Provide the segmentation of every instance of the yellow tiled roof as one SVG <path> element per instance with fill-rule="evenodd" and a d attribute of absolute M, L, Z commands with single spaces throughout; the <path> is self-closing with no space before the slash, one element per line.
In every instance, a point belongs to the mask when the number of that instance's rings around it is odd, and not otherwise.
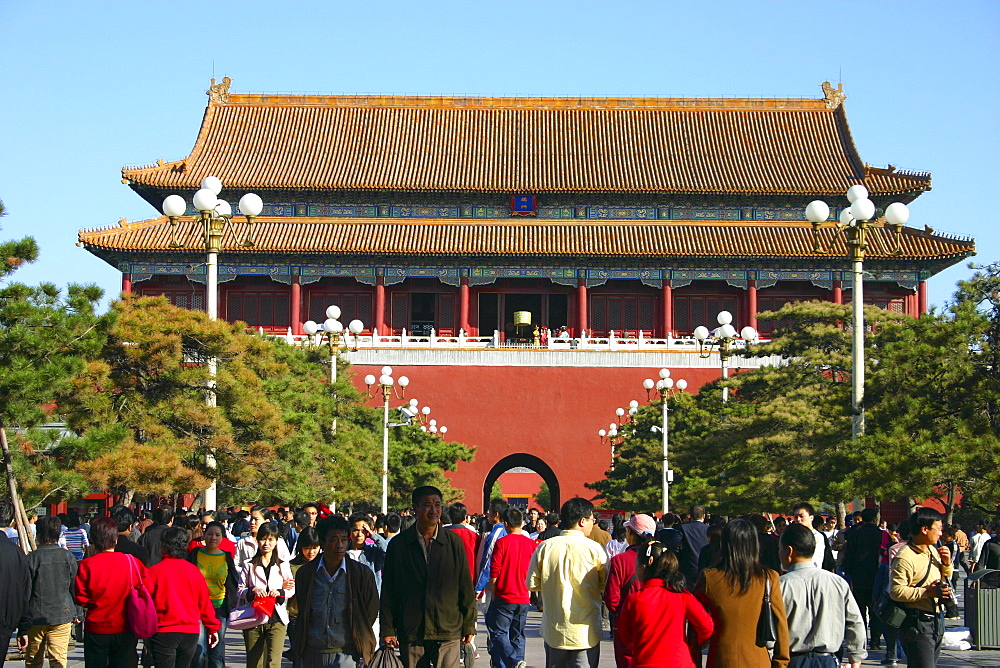
<path fill-rule="evenodd" d="M 533 193 L 562 192 L 842 195 L 850 185 L 863 181 L 874 195 L 916 194 L 930 187 L 930 175 L 867 167 L 856 152 L 842 105 L 831 106 L 826 99 L 480 98 L 375 96 L 233 95 L 209 103 L 196 144 L 187 159 L 121 170 L 124 178 L 134 186 L 193 191 L 206 175 L 219 176 L 228 190 L 268 189 Z"/>
<path fill-rule="evenodd" d="M 227 229 L 223 242 L 227 253 L 288 253 L 382 255 L 548 256 L 709 257 L 838 257 L 846 253 L 842 238 L 829 245 L 835 234 L 832 228 L 821 229 L 823 247 L 829 247 L 829 254 L 815 254 L 810 223 L 717 222 L 683 221 L 655 222 L 638 221 L 587 223 L 525 220 L 507 221 L 457 222 L 452 219 L 391 220 L 308 218 L 285 219 L 261 218 L 253 229 L 254 247 L 240 248 L 232 230 Z M 132 251 L 204 251 L 200 223 L 191 218 L 181 218 L 176 229 L 181 248 L 171 248 L 171 229 L 166 217 L 78 233 L 80 242 L 91 249 Z M 909 228 L 903 228 L 901 259 L 927 260 L 963 257 L 975 251 L 972 240 L 955 239 Z M 889 231 L 875 228 L 868 239 L 870 257 L 891 257 L 896 245 Z M 246 226 L 234 217 L 234 230 L 241 240 L 245 235 Z"/>

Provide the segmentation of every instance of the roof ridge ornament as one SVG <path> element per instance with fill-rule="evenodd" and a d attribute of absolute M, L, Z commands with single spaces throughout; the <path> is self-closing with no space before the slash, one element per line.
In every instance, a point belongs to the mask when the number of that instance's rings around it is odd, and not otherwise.
<path fill-rule="evenodd" d="M 210 98 L 210 102 L 218 104 L 227 104 L 229 99 L 229 90 L 231 83 L 231 78 L 227 76 L 223 78 L 221 83 L 217 84 L 215 78 L 212 78 L 210 88 L 206 93 Z"/>
<path fill-rule="evenodd" d="M 824 98 L 829 109 L 834 110 L 843 104 L 843 102 L 847 99 L 847 95 L 843 91 L 843 82 L 839 83 L 836 89 L 832 87 L 829 81 L 822 82 L 822 89 L 824 93 Z"/>

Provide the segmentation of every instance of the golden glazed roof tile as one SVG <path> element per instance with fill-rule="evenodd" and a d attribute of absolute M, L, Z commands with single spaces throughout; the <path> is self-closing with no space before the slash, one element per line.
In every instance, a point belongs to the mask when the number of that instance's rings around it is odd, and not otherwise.
<path fill-rule="evenodd" d="M 929 175 L 866 168 L 853 144 L 842 104 L 831 105 L 826 99 L 486 98 L 370 96 L 278 96 L 233 94 L 209 103 L 194 150 L 184 160 L 122 170 L 123 178 L 135 186 L 193 191 L 205 176 L 216 175 L 232 190 L 270 189 L 507 192 L 515 193 L 582 192 L 842 195 L 850 185 L 863 181 L 874 195 L 916 194 L 931 187 Z"/>
<path fill-rule="evenodd" d="M 844 256 L 846 251 L 842 238 L 834 241 L 833 228 L 821 229 L 822 247 L 830 247 L 827 254 L 815 254 L 811 227 L 806 223 L 776 223 L 673 221 L 665 222 L 577 223 L 525 221 L 456 222 L 452 219 L 394 220 L 302 218 L 294 219 L 258 219 L 253 231 L 254 247 L 240 248 L 232 230 L 227 228 L 223 241 L 226 254 L 288 253 L 413 256 L 417 255 L 520 256 L 685 257 L 778 257 L 821 258 Z M 165 217 L 79 233 L 80 243 L 93 250 L 116 250 L 134 252 L 202 252 L 201 224 L 190 218 L 182 218 L 176 227 L 180 248 L 171 247 L 171 227 Z M 868 257 L 928 260 L 964 257 L 974 252 L 974 241 L 946 237 L 910 228 L 903 228 L 902 254 L 894 257 L 895 241 L 887 230 L 876 228 L 869 235 Z M 244 223 L 237 223 L 234 230 L 242 241 L 246 229 Z"/>

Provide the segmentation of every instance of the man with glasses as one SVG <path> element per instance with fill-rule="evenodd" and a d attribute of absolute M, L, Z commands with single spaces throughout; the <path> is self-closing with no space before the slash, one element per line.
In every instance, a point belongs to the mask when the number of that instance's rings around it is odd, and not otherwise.
<path fill-rule="evenodd" d="M 319 508 L 317 503 L 309 502 L 303 505 L 302 511 L 306 513 L 309 517 L 309 526 L 316 528 L 319 515 Z"/>
<path fill-rule="evenodd" d="M 949 584 L 953 569 L 950 552 L 947 546 L 936 547 L 941 538 L 943 526 L 941 514 L 930 508 L 919 508 L 910 517 L 910 538 L 908 544 L 893 559 L 890 566 L 890 598 L 903 604 L 908 615 L 899 629 L 899 638 L 907 657 L 907 665 L 913 668 L 934 668 L 940 651 L 944 628 L 942 602 L 954 595 Z"/>
<path fill-rule="evenodd" d="M 595 522 L 592 502 L 578 497 L 566 502 L 561 509 L 560 520 L 561 534 L 543 542 L 533 554 L 528 568 L 527 585 L 529 590 L 539 592 L 544 613 L 542 632 L 546 655 L 546 666 L 550 668 L 588 667 L 596 668 L 599 662 L 602 630 L 602 596 L 607 578 L 607 554 L 599 544 L 589 538 Z"/>

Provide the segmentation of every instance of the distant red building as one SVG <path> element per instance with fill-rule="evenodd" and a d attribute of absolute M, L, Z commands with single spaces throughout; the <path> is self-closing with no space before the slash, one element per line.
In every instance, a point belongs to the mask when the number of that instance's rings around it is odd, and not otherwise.
<path fill-rule="evenodd" d="M 169 193 L 190 197 L 209 174 L 223 180 L 223 197 L 233 202 L 254 191 L 266 202 L 248 248 L 227 229 L 220 261 L 220 316 L 279 334 L 301 335 L 304 320 L 322 321 L 328 304 L 340 305 L 345 323 L 357 317 L 365 323 L 365 344 L 348 357 L 356 368 L 355 380 L 386 363 L 412 378 L 411 390 L 449 430 L 448 437 L 478 448 L 474 462 L 461 464 L 452 478 L 476 511 L 495 480 L 511 467 L 528 467 L 549 483 L 556 500 L 590 494 L 583 484 L 603 477 L 611 456 L 595 432 L 615 418 L 614 409 L 641 395 L 641 381 L 665 365 L 696 387 L 719 376 L 718 362 L 694 355 L 690 333 L 725 309 L 766 335 L 774 324 L 757 321 L 756 313 L 800 300 L 850 301 L 849 269 L 843 244 L 830 228 L 820 231 L 831 252 L 818 254 L 802 210 L 811 199 L 826 199 L 838 215 L 848 186 L 863 183 L 880 209 L 893 201 L 909 202 L 931 188 L 930 174 L 870 166 L 861 159 L 851 138 L 841 92 L 825 86 L 822 99 L 490 98 L 229 94 L 227 81 L 213 88 L 195 146 L 185 159 L 123 169 L 123 180 L 156 209 Z M 165 295 L 178 306 L 204 308 L 204 243 L 191 205 L 174 229 L 163 216 L 79 234 L 81 246 L 122 271 L 124 292 Z M 973 240 L 906 227 L 899 248 L 887 230 L 876 229 L 868 242 L 866 300 L 896 313 L 918 315 L 926 310 L 926 279 L 975 252 Z M 535 332 L 565 325 L 572 340 L 535 341 Z"/>

